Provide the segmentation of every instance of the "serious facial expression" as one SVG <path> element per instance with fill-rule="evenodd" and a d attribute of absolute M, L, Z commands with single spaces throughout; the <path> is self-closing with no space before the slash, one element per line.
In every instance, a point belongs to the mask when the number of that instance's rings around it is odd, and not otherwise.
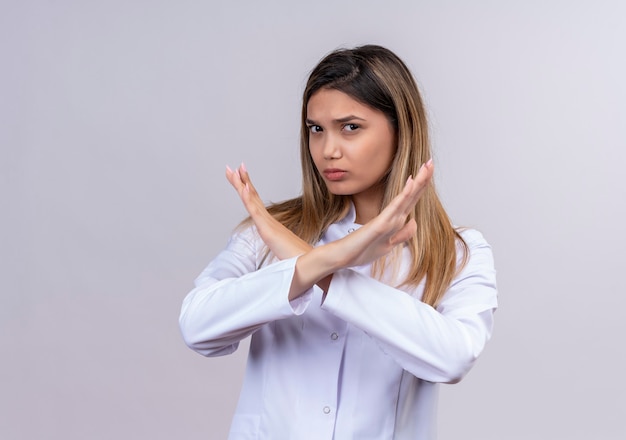
<path fill-rule="evenodd" d="M 321 89 L 312 95 L 308 102 L 306 123 L 309 128 L 309 150 L 316 168 L 323 177 L 329 191 L 338 195 L 352 195 L 355 202 L 357 197 L 363 202 L 380 204 L 384 189 L 380 184 L 381 180 L 389 170 L 396 150 L 396 138 L 394 128 L 384 113 L 368 106 L 337 90 L 329 89 Z"/>

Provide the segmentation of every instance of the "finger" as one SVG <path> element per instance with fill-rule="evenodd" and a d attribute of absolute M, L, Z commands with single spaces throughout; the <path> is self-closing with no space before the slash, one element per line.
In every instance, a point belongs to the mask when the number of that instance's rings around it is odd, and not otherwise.
<path fill-rule="evenodd" d="M 389 243 L 393 246 L 403 243 L 407 241 L 414 236 L 417 230 L 417 225 L 415 219 L 412 219 L 404 225 L 399 231 L 390 238 Z"/>
<path fill-rule="evenodd" d="M 417 201 L 416 195 L 422 186 L 417 185 L 415 180 L 411 175 L 407 180 L 407 181 L 401 193 L 392 200 L 387 208 L 389 209 L 389 214 L 399 214 L 405 216 L 409 214 Z"/>
<path fill-rule="evenodd" d="M 242 180 L 245 184 L 248 180 L 249 182 L 249 174 L 246 167 L 244 163 L 242 162 L 238 169 L 239 172 L 242 178 Z"/>
<path fill-rule="evenodd" d="M 230 167 L 226 166 L 226 175 L 227 179 L 229 182 L 237 192 L 241 195 L 244 185 L 237 171 L 233 171 Z"/>
<path fill-rule="evenodd" d="M 247 210 L 253 218 L 258 219 L 258 216 L 267 213 L 265 206 L 258 194 L 250 179 L 244 164 L 242 164 L 236 172 L 240 178 L 242 187 L 241 186 L 240 196 Z"/>
<path fill-rule="evenodd" d="M 245 184 L 241 193 L 241 198 L 247 211 L 256 222 L 260 213 L 262 213 L 265 209 L 263 205 L 259 200 L 258 197 L 253 197 L 250 193 L 248 184 Z"/>
<path fill-rule="evenodd" d="M 249 173 L 244 163 L 242 162 L 238 170 L 241 176 L 241 179 L 244 184 L 248 185 L 248 190 L 253 194 L 257 194 L 256 189 L 252 183 Z"/>
<path fill-rule="evenodd" d="M 430 160 L 423 164 L 418 171 L 415 181 L 415 185 L 421 187 L 425 187 L 430 181 L 432 177 L 434 169 L 433 163 L 431 158 Z"/>
<path fill-rule="evenodd" d="M 423 192 L 429 185 L 433 175 L 434 169 L 432 159 L 425 163 L 421 166 L 415 179 L 407 185 L 408 187 L 410 201 L 411 207 L 415 205 L 421 196 Z"/>
<path fill-rule="evenodd" d="M 431 160 L 430 160 L 421 166 L 416 177 L 417 178 L 409 177 L 401 193 L 393 199 L 389 206 L 389 214 L 397 213 L 406 217 L 412 211 L 425 189 L 429 184 L 433 174 L 434 167 Z"/>
<path fill-rule="evenodd" d="M 251 183 L 251 179 L 250 178 L 249 173 L 243 161 L 238 169 L 238 173 L 239 172 L 243 183 Z"/>

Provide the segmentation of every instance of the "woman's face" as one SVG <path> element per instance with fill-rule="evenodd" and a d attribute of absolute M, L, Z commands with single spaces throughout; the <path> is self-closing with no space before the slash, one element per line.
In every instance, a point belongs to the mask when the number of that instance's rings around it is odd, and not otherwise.
<path fill-rule="evenodd" d="M 357 101 L 341 91 L 330 89 L 321 89 L 312 95 L 308 102 L 306 123 L 309 128 L 309 150 L 316 167 L 323 177 L 329 191 L 338 195 L 352 195 L 355 206 L 362 202 L 380 207 L 384 189 L 379 183 L 389 169 L 396 150 L 396 140 L 395 131 L 385 114 Z"/>

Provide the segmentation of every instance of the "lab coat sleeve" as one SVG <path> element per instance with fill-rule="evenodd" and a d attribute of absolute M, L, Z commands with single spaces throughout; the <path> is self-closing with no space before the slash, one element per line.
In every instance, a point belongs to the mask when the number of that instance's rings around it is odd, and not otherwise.
<path fill-rule="evenodd" d="M 479 232 L 468 229 L 463 235 L 469 249 L 469 260 L 464 268 L 453 281 L 436 309 L 401 290 L 391 287 L 372 278 L 348 269 L 335 272 L 322 307 L 326 310 L 361 329 L 378 342 L 382 350 L 397 361 L 403 368 L 420 379 L 433 382 L 456 383 L 467 373 L 478 357 L 492 333 L 493 315 L 497 305 L 495 274 L 491 249 Z"/>
<path fill-rule="evenodd" d="M 237 349 L 239 341 L 250 335 L 266 323 L 303 313 L 311 300 L 312 289 L 292 302 L 287 299 L 295 267 L 296 257 L 272 263 L 257 270 L 257 257 L 262 251 L 262 242 L 253 227 L 236 234 L 230 239 L 227 246 L 207 267 L 196 280 L 195 287 L 184 299 L 179 320 L 181 332 L 186 344 L 195 351 L 205 356 L 218 356 L 232 353 Z"/>

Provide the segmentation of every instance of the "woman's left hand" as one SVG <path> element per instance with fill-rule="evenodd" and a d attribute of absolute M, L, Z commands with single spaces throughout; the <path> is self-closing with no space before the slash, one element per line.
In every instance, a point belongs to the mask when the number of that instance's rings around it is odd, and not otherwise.
<path fill-rule="evenodd" d="M 265 243 L 276 257 L 282 260 L 300 255 L 309 251 L 313 247 L 297 236 L 274 218 L 267 210 L 251 181 L 247 170 L 243 162 L 238 169 L 233 170 L 227 166 L 226 172 L 226 176 L 228 180 L 237 192 L 256 227 L 259 234 Z"/>
<path fill-rule="evenodd" d="M 394 197 L 391 201 L 379 214 L 356 231 L 343 238 L 332 243 L 334 248 L 334 253 L 341 267 L 351 267 L 370 263 L 391 252 L 393 248 L 406 242 L 415 235 L 417 228 L 416 220 L 409 215 L 432 180 L 434 168 L 432 161 L 428 161 L 420 168 L 416 177 L 409 177 L 401 193 Z"/>
<path fill-rule="evenodd" d="M 419 199 L 429 184 L 433 174 L 433 169 L 432 161 L 428 161 L 420 169 L 416 178 L 409 177 L 401 193 L 394 198 L 377 216 L 355 231 L 340 239 L 312 249 L 300 257 L 296 264 L 296 269 L 289 293 L 289 298 L 294 300 L 314 284 L 318 284 L 326 292 L 333 273 L 341 269 L 370 263 L 387 254 L 396 246 L 400 245 L 415 235 L 417 225 L 414 219 L 407 220 Z"/>

